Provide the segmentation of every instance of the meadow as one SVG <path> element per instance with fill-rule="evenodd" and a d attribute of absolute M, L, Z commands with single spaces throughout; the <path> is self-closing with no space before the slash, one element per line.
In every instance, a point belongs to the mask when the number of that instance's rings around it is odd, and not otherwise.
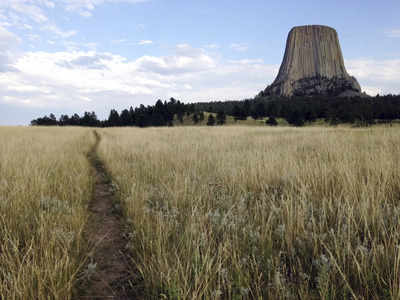
<path fill-rule="evenodd" d="M 348 128 L 344 127 L 294 127 L 227 126 L 223 127 L 124 128 L 91 129 L 87 128 L 0 127 L 0 299 L 70 299 L 79 294 L 78 287 L 86 275 L 91 248 L 84 235 L 89 215 L 87 207 L 93 191 L 93 171 L 86 156 L 95 142 L 94 130 L 100 137 L 98 154 L 111 177 L 112 184 L 121 202 L 134 287 L 141 296 L 137 299 L 400 299 L 400 172 L 399 168 L 400 132 L 397 127 Z"/>
<path fill-rule="evenodd" d="M 87 203 L 91 197 L 92 187 L 91 170 L 86 155 L 94 141 L 93 133 L 87 129 L 77 128 L 42 128 L 0 127 L 0 299 L 70 299 L 75 291 L 79 276 L 83 276 L 84 265 L 87 259 L 88 246 L 82 234 L 87 220 Z"/>
<path fill-rule="evenodd" d="M 99 131 L 102 138 L 99 154 L 109 170 L 119 191 L 129 225 L 130 249 L 135 270 L 144 279 L 140 284 L 147 298 L 186 299 L 400 299 L 400 223 L 400 173 L 399 169 L 400 133 L 397 128 L 381 127 L 363 129 L 345 128 L 301 128 L 223 127 L 216 128 L 194 127 L 177 128 L 123 129 L 106 129 Z"/>

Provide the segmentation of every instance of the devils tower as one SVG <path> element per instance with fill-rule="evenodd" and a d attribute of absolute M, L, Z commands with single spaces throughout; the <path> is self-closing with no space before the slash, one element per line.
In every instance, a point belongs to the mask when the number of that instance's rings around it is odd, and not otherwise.
<path fill-rule="evenodd" d="M 349 75 L 346 71 L 337 33 L 335 29 L 326 26 L 316 25 L 309 25 L 305 26 L 294 27 L 289 33 L 284 56 L 278 75 L 273 83 L 260 93 L 260 96 L 312 96 L 316 95 L 331 96 L 356 96 L 361 95 L 361 89 L 359 84 L 355 78 Z"/>

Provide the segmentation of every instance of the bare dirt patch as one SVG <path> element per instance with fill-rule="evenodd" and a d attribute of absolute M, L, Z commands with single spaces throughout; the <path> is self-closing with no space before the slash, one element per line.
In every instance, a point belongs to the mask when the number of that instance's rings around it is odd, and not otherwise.
<path fill-rule="evenodd" d="M 122 299 L 135 299 L 133 285 L 130 279 L 132 271 L 126 249 L 127 240 L 124 236 L 125 223 L 118 200 L 108 173 L 97 154 L 97 149 L 100 142 L 100 136 L 95 131 L 96 142 L 88 156 L 89 160 L 94 168 L 95 184 L 92 199 L 89 205 L 90 217 L 85 233 L 89 241 L 93 248 L 87 267 L 85 274 L 85 281 L 80 288 L 82 294 L 76 299 Z"/>

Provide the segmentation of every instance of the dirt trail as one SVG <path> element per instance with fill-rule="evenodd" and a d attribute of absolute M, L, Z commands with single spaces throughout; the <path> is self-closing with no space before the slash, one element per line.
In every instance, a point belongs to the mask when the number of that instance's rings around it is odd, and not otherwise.
<path fill-rule="evenodd" d="M 81 288 L 81 295 L 76 299 L 91 299 L 95 300 L 106 299 L 135 299 L 130 281 L 130 272 L 129 263 L 125 248 L 127 241 L 124 237 L 124 220 L 122 216 L 120 206 L 113 189 L 110 178 L 103 164 L 96 153 L 101 139 L 98 133 L 94 131 L 96 142 L 88 156 L 89 160 L 95 171 L 95 184 L 92 199 L 89 205 L 90 216 L 86 231 L 86 235 L 91 245 L 94 246 L 87 272 L 88 281 Z"/>

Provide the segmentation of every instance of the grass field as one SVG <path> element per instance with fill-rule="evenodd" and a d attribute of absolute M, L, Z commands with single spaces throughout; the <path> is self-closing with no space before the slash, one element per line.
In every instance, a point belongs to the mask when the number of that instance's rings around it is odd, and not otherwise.
<path fill-rule="evenodd" d="M 83 233 L 88 221 L 87 203 L 92 196 L 93 174 L 86 156 L 95 141 L 93 130 L 101 137 L 98 153 L 112 177 L 113 187 L 118 192 L 127 226 L 128 250 L 132 257 L 132 278 L 142 277 L 141 282 L 135 282 L 144 299 L 400 299 L 400 172 L 399 168 L 400 132 L 397 127 L 373 127 L 365 129 L 309 127 L 303 128 L 247 126 L 227 126 L 223 127 L 130 128 L 93 129 L 73 128 L 0 128 L 0 299 L 70 299 L 79 294 L 78 283 L 87 275 L 86 267 L 90 250 Z"/>
<path fill-rule="evenodd" d="M 235 120 L 233 116 L 227 115 L 226 118 L 226 122 L 223 126 L 261 126 L 266 127 L 265 121 L 269 118 L 252 119 L 254 118 L 248 116 L 246 120 Z M 204 120 L 199 122 L 195 125 L 193 122 L 193 114 L 189 115 L 184 115 L 182 119 L 183 123 L 179 121 L 175 115 L 173 123 L 174 126 L 206 126 L 209 115 L 217 116 L 217 114 L 215 113 L 204 112 Z M 282 118 L 277 118 L 277 123 L 278 121 L 279 126 L 288 126 L 288 122 Z M 318 120 L 312 125 L 319 125 L 322 123 L 326 124 L 320 120 Z"/>
<path fill-rule="evenodd" d="M 222 127 L 218 128 L 181 127 L 154 129 L 101 129 L 100 154 L 119 188 L 130 226 L 130 247 L 135 266 L 143 278 L 143 287 L 148 298 L 184 299 L 400 299 L 400 223 L 400 173 L 399 169 L 400 133 L 396 128 L 351 129 L 347 128 L 305 128 Z"/>
<path fill-rule="evenodd" d="M 0 127 L 0 299 L 71 299 L 78 276 L 88 251 L 88 246 L 82 236 L 82 232 L 87 219 L 86 204 L 91 195 L 92 182 L 86 154 L 94 140 L 90 130 L 79 128 L 14 128 Z"/>

